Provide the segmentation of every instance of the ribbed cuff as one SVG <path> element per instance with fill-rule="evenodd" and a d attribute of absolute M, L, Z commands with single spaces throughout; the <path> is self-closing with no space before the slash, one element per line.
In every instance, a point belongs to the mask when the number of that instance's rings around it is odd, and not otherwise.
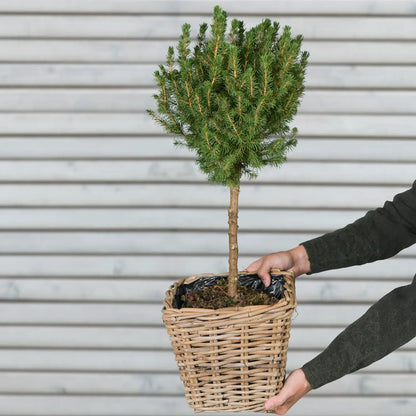
<path fill-rule="evenodd" d="M 307 253 L 309 259 L 310 265 L 310 271 L 306 274 L 309 275 L 323 271 L 328 270 L 329 266 L 329 262 L 328 261 L 330 256 L 324 254 L 328 253 L 328 246 L 322 236 L 314 239 L 303 242 L 301 244 L 305 249 Z"/>
<path fill-rule="evenodd" d="M 305 376 L 311 387 L 311 389 L 316 389 L 322 386 L 327 383 L 322 381 L 322 372 L 318 369 L 314 368 L 313 362 L 311 361 L 303 365 L 302 369 L 305 375 Z"/>

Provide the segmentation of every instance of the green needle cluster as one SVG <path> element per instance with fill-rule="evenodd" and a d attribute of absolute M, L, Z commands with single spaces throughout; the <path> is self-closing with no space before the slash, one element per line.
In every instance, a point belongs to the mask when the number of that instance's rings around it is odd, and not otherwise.
<path fill-rule="evenodd" d="M 309 53 L 301 51 L 302 36 L 291 37 L 290 27 L 285 26 L 279 36 L 279 24 L 268 19 L 246 32 L 243 21 L 234 19 L 227 35 L 227 14 L 217 5 L 214 10 L 211 33 L 207 36 L 208 24 L 201 24 L 196 42 L 191 40 L 189 24 L 184 24 L 177 48 L 169 47 L 166 65 L 161 65 L 155 73 L 159 91 L 154 97 L 157 102 L 157 112 L 148 110 L 149 114 L 169 132 L 175 136 L 176 144 L 184 145 L 195 152 L 197 162 L 201 170 L 207 174 L 210 181 L 232 187 L 239 185 L 242 176 L 256 177 L 260 169 L 267 165 L 280 166 L 286 159 L 287 150 L 296 145 L 296 129 L 289 127 L 297 110 L 304 87 L 305 70 Z"/>

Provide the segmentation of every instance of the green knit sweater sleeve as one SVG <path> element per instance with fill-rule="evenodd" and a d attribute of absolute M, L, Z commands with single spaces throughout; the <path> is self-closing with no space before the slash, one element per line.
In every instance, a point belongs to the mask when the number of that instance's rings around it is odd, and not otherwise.
<path fill-rule="evenodd" d="M 328 270 L 363 264 L 392 257 L 400 251 L 416 242 L 416 180 L 410 189 L 395 196 L 393 201 L 387 201 L 383 207 L 369 212 L 363 217 L 341 229 L 311 240 L 301 243 L 307 251 L 311 266 L 310 274 Z"/>
<path fill-rule="evenodd" d="M 367 366 L 395 350 L 416 336 L 416 321 L 413 317 L 416 309 L 416 276 L 411 285 L 400 287 L 387 294 L 370 308 L 365 314 L 342 331 L 324 351 L 302 367 L 306 377 L 313 389 L 320 387 L 347 374 Z M 411 189 L 395 196 L 392 202 L 388 201 L 382 208 L 369 212 L 362 218 L 344 228 L 315 239 L 302 243 L 307 251 L 311 265 L 311 274 L 326 270 L 362 264 L 391 257 L 400 251 L 416 242 L 416 180 Z"/>
<path fill-rule="evenodd" d="M 382 358 L 408 342 L 416 336 L 416 321 L 414 315 L 416 308 L 416 277 L 411 284 L 394 289 L 369 308 L 367 312 L 349 326 L 337 336 L 325 350 L 302 367 L 306 377 L 312 388 L 315 389 L 367 366 Z"/>

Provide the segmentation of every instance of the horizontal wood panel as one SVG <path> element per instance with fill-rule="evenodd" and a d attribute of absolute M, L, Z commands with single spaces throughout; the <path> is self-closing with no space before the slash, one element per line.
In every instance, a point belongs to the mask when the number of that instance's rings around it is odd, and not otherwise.
<path fill-rule="evenodd" d="M 104 328 L 96 327 L 63 327 L 59 326 L 49 327 L 40 326 L 32 327 L 18 326 L 20 327 L 8 326 L 1 327 L 2 337 L 0 341 L 0 347 L 17 348 L 81 348 L 106 349 L 110 348 L 119 349 L 132 349 L 141 348 L 164 349 L 169 348 L 169 341 L 165 328 L 142 328 L 120 327 L 108 327 Z"/>
<path fill-rule="evenodd" d="M 150 161 L 15 161 L 0 161 L 0 182 L 102 182 L 106 183 L 117 182 L 155 182 L 159 183 L 180 182 L 186 183 L 193 182 L 207 183 L 206 176 L 193 161 L 165 161 L 154 160 Z M 308 173 L 307 184 L 352 184 L 406 185 L 415 179 L 414 163 L 355 163 L 351 161 L 347 163 L 318 161 L 302 162 L 290 161 L 278 169 L 274 167 L 267 167 L 260 172 L 257 181 L 262 183 L 305 184 L 304 172 Z M 243 177 L 243 183 L 249 180 Z"/>
<path fill-rule="evenodd" d="M 55 16 L 45 15 L 24 15 L 0 16 L 0 37 L 27 38 L 140 38 L 162 39 L 171 38 L 175 40 L 180 36 L 181 27 L 185 22 L 191 24 L 193 37 L 196 37 L 201 22 L 210 22 L 212 17 L 187 15 L 186 12 L 176 16 L 146 16 L 138 15 L 134 16 L 72 15 Z M 292 34 L 302 33 L 305 39 L 375 39 L 414 40 L 416 33 L 414 21 L 411 17 L 358 17 L 342 16 L 318 17 L 314 16 L 302 17 L 281 16 L 267 13 L 267 17 L 273 20 L 278 20 L 282 27 L 288 24 L 292 29 Z M 228 18 L 243 20 L 248 29 L 260 23 L 264 17 L 241 16 L 233 12 Z M 384 30 L 385 26 L 389 28 L 388 38 Z M 207 7 L 204 14 L 213 10 Z M 227 10 L 226 3 L 223 7 Z"/>
<path fill-rule="evenodd" d="M 105 277 L 148 278 L 163 278 L 157 283 L 159 290 L 141 283 L 135 294 L 128 290 L 124 296 L 122 291 L 117 292 L 117 288 L 111 289 L 123 300 L 137 301 L 137 293 L 144 293 L 139 299 L 146 301 L 159 300 L 167 288 L 165 279 L 179 279 L 201 273 L 222 273 L 228 270 L 228 264 L 226 256 L 180 256 L 164 255 L 160 256 L 140 255 L 125 256 L 121 255 L 87 256 L 55 255 L 51 256 L 45 255 L 5 255 L 1 256 L 2 266 L 0 270 L 0 277 L 14 278 L 21 277 L 52 277 L 56 278 L 79 277 L 88 277 L 101 278 Z M 404 256 L 365 265 L 321 273 L 318 277 L 342 279 L 408 279 L 414 274 L 416 267 L 414 258 Z M 74 292 L 66 294 L 69 288 L 59 290 L 52 283 L 48 294 L 36 290 L 36 296 L 42 299 L 49 299 L 59 295 L 59 299 L 67 299 L 78 300 L 85 299 L 83 285 L 91 286 L 91 290 L 104 300 L 114 300 L 114 294 L 104 289 L 104 293 L 100 295 L 101 291 L 94 282 L 84 283 L 80 280 L 76 280 L 69 285 Z M 239 261 L 241 270 L 259 257 L 253 256 L 249 257 L 241 255 Z M 6 291 L 7 296 L 15 297 L 15 287 L 18 283 L 15 279 L 6 283 L 9 287 Z M 275 251 L 284 250 L 288 248 L 284 242 L 278 242 L 268 251 Z M 35 279 L 29 287 L 33 290 L 39 286 Z"/>
<path fill-rule="evenodd" d="M 4 124 L 3 134 L 28 134 L 32 135 L 41 134 L 51 134 L 55 135 L 66 134 L 88 134 L 92 135 L 121 134 L 133 134 L 138 135 L 143 134 L 159 134 L 163 131 L 150 118 L 147 114 L 125 113 L 16 113 L 0 113 L 0 123 Z"/>
<path fill-rule="evenodd" d="M 360 373 L 348 375 L 342 379 L 326 385 L 319 389 L 313 391 L 313 395 L 352 395 L 356 394 L 363 395 L 406 395 L 408 394 L 413 396 L 416 385 L 416 374 L 365 374 L 361 371 Z"/>
<path fill-rule="evenodd" d="M 167 231 L 153 232 L 148 231 L 140 232 L 117 232 L 113 231 L 97 232 L 28 232 L 0 232 L 0 254 L 68 254 L 75 255 L 94 254 L 161 255 L 181 255 L 192 256 L 222 255 L 227 256 L 228 252 L 228 236 L 226 231 L 198 233 L 192 232 L 171 232 Z M 319 236 L 319 233 L 270 233 L 264 234 L 252 232 L 248 233 L 240 232 L 239 237 L 239 250 L 241 254 L 259 257 L 270 251 L 275 251 L 284 244 L 286 248 L 295 247 L 300 243 Z M 416 248 L 409 247 L 406 251 L 406 255 L 416 257 Z"/>
<path fill-rule="evenodd" d="M 0 279 L 0 296 L 3 301 L 43 301 L 66 302 L 158 302 L 161 311 L 165 294 L 172 282 L 168 280 L 147 279 L 143 275 L 143 279 L 93 279 L 89 280 L 85 278 L 79 280 L 71 278 L 50 279 L 34 278 L 10 279 L 6 278 Z M 379 267 L 371 267 L 376 270 L 384 266 L 387 271 L 384 275 L 365 273 L 366 280 L 362 281 L 363 274 L 368 266 L 360 268 L 362 272 L 355 273 L 349 272 L 358 280 L 344 280 L 334 272 L 330 273 L 331 278 L 320 279 L 316 276 L 297 279 L 297 297 L 300 302 L 355 302 L 367 303 L 376 301 L 390 291 L 397 287 L 410 284 L 412 275 L 411 262 L 409 263 L 396 259 L 390 262 L 397 267 L 390 268 L 386 266 L 386 262 L 379 263 Z M 400 263 L 404 264 L 406 270 L 400 271 Z M 161 312 L 156 319 L 161 324 Z M 78 263 L 82 266 L 86 262 L 81 259 Z M 65 262 L 61 261 L 61 267 L 65 269 Z M 188 277 L 188 275 L 178 276 L 178 278 Z"/>
<path fill-rule="evenodd" d="M 140 275 L 145 277 L 150 276 L 159 276 L 179 278 L 205 272 L 215 273 L 228 271 L 228 264 L 226 258 L 213 256 L 204 258 L 180 256 L 175 258 L 167 255 L 160 257 L 142 257 L 140 264 Z M 315 275 L 317 277 L 327 279 L 351 279 L 355 280 L 368 279 L 391 279 L 395 281 L 397 286 L 401 283 L 400 279 L 404 280 L 404 284 L 408 284 L 416 269 L 415 258 L 404 256 L 397 256 L 394 258 L 385 260 L 360 266 L 355 266 L 347 268 L 328 271 Z M 239 259 L 240 270 L 246 267 L 259 257 L 247 257 L 242 254 Z M 284 242 L 276 241 L 276 244 L 272 247 L 270 251 L 286 250 L 287 246 Z M 163 267 L 163 273 L 155 269 L 155 264 L 159 261 Z M 128 274 L 130 265 L 126 257 L 124 273 Z M 408 251 L 405 250 L 400 253 L 404 254 Z M 86 261 L 86 267 L 90 262 Z M 178 267 L 180 267 L 180 273 L 178 273 Z"/>
<path fill-rule="evenodd" d="M 146 137 L 119 137 L 103 136 L 99 138 L 86 136 L 74 137 L 27 137 L 17 136 L 15 137 L 0 137 L 0 159 L 13 159 L 14 161 L 22 159 L 62 159 L 67 160 L 76 159 L 80 160 L 121 159 L 137 159 L 141 161 L 145 159 L 157 160 L 162 159 L 164 163 L 168 159 L 194 160 L 193 153 L 186 148 L 173 146 L 173 137 L 164 136 Z M 320 161 L 383 162 L 387 163 L 410 162 L 416 162 L 416 141 L 412 139 L 367 139 L 359 137 L 352 139 L 337 137 L 325 139 L 299 136 L 297 148 L 288 153 L 288 161 Z"/>
<path fill-rule="evenodd" d="M 227 210 L 222 208 L 206 209 L 190 209 L 185 207 L 181 209 L 153 208 L 105 208 L 97 209 L 69 208 L 55 209 L 51 208 L 25 209 L 0 209 L 0 230 L 104 230 L 124 230 L 128 231 L 141 230 L 201 230 L 210 231 L 217 230 L 228 231 L 227 216 Z M 354 210 L 282 210 L 240 209 L 239 216 L 240 232 L 249 231 L 255 231 L 278 232 L 290 230 L 300 230 L 304 232 L 329 231 L 342 227 L 362 216 L 366 211 Z"/>
<path fill-rule="evenodd" d="M 30 253 L 39 254 L 43 253 L 98 254 L 124 253 L 131 254 L 167 254 L 171 253 L 187 255 L 200 254 L 198 255 L 221 254 L 226 255 L 228 251 L 228 237 L 226 232 L 211 232 L 196 234 L 192 232 L 151 232 L 147 231 L 141 232 L 89 232 L 68 233 L 56 232 L 51 233 L 45 232 L 0 232 L 0 254 L 9 253 L 9 254 Z M 313 234 L 280 234 L 279 236 L 271 234 L 266 235 L 249 233 L 247 236 L 240 232 L 239 241 L 240 252 L 260 255 L 273 247 L 273 243 L 277 240 L 282 240 L 290 247 L 294 246 L 301 241 L 306 241 L 319 235 Z"/>
<path fill-rule="evenodd" d="M 399 138 L 389 139 L 366 139 L 355 137 L 350 139 L 339 137 L 334 137 L 333 139 L 309 138 L 304 138 L 300 136 L 297 147 L 288 155 L 288 160 L 313 160 L 356 161 L 375 162 L 379 161 L 400 163 L 401 162 L 413 160 L 413 155 L 416 155 L 416 141 L 412 139 L 407 140 L 403 140 Z"/>
<path fill-rule="evenodd" d="M 161 312 L 162 306 L 160 302 L 156 303 L 129 303 L 125 304 L 117 303 L 88 303 L 84 302 L 80 303 L 61 303 L 57 302 L 37 303 L 23 302 L 25 303 L 3 302 L 0 306 L 0 324 L 10 324 L 57 325 L 61 326 L 72 325 L 118 325 L 122 326 L 135 325 L 161 325 Z"/>
<path fill-rule="evenodd" d="M 29 326 L 1 326 L 1 332 L 0 347 L 5 348 L 82 348 L 105 349 L 170 349 L 170 342 L 165 328 L 99 327 L 61 327 L 56 326 L 52 327 L 40 326 L 33 327 Z M 300 349 L 323 350 L 344 328 L 302 328 L 292 327 L 289 345 L 292 350 Z M 416 340 L 412 340 L 401 348 L 405 350 L 416 350 Z M 201 330 L 201 340 L 210 338 Z"/>
<path fill-rule="evenodd" d="M 154 87 L 154 81 L 153 73 L 156 69 L 154 64 L 119 64 L 121 63 L 110 64 L 49 64 L 25 62 L 20 64 L 6 63 L 0 63 L 0 86 L 60 86 L 95 86 L 106 87 L 110 86 L 137 87 Z"/>
<path fill-rule="evenodd" d="M 133 373 L 137 372 L 158 373 L 162 367 L 164 373 L 178 373 L 177 363 L 171 350 L 162 351 L 148 350 L 86 350 L 78 349 L 74 350 L 66 349 L 3 349 L 0 358 L 0 370 L 5 371 L 69 371 L 101 373 L 107 372 L 112 373 Z M 414 351 L 398 350 L 359 372 L 363 374 L 370 373 L 386 373 L 390 374 L 401 372 L 408 374 L 414 374 L 415 356 Z M 300 367 L 317 355 L 319 351 L 292 351 L 289 346 L 287 367 L 289 371 Z"/>
<path fill-rule="evenodd" d="M 21 64 L 7 63 L 0 63 L 0 86 L 37 86 L 74 87 L 127 87 L 132 88 L 143 87 L 152 88 L 155 84 L 153 73 L 156 69 L 155 64 L 116 63 L 112 64 L 104 63 L 99 64 L 41 63 L 26 62 Z M 306 75 L 306 82 L 307 88 L 355 88 L 412 89 L 416 88 L 416 80 L 412 66 L 401 66 L 397 64 L 393 66 L 377 65 L 377 70 L 371 65 L 356 64 L 352 65 L 322 65 L 310 63 Z"/>
<path fill-rule="evenodd" d="M 391 115 L 396 114 L 410 114 L 416 112 L 416 92 L 412 91 L 350 91 L 352 90 L 330 91 L 310 90 L 306 89 L 299 110 L 299 114 L 308 113 L 343 114 L 341 113 L 373 114 L 382 113 Z"/>
<path fill-rule="evenodd" d="M 76 302 L 60 304 L 58 302 L 38 303 L 27 302 L 18 304 L 13 302 L 0 304 L 0 325 L 9 324 L 57 325 L 61 326 L 74 325 L 88 325 L 92 326 L 109 325 L 131 326 L 136 325 L 161 325 L 161 312 L 162 306 L 161 302 L 132 304 L 109 303 L 99 304 L 85 302 L 81 303 Z M 369 308 L 372 304 L 305 304 L 303 299 L 298 299 L 298 306 L 293 317 L 292 326 L 346 326 L 359 317 Z M 306 290 L 301 289 L 300 294 L 304 294 Z M 342 289 L 347 285 L 341 285 Z"/>
<path fill-rule="evenodd" d="M 138 111 L 143 112 L 148 108 L 155 108 L 153 95 L 157 93 L 155 89 L 138 89 L 133 87 L 128 89 L 116 89 L 112 88 L 96 89 L 56 89 L 52 90 L 38 89 L 4 89 L 0 90 L 0 111 L 34 111 L 39 112 L 43 111 L 84 112 Z"/>
<path fill-rule="evenodd" d="M 303 280 L 297 283 L 297 298 L 301 301 L 305 302 L 309 301 L 318 302 L 375 302 L 394 289 L 401 286 L 410 285 L 415 268 L 409 267 L 409 272 L 406 280 L 401 280 L 394 269 L 389 270 L 391 281 L 331 281 L 315 281 L 313 277 L 307 280 Z M 299 313 L 303 313 L 301 310 Z"/>
<path fill-rule="evenodd" d="M 2 353 L 0 356 L 0 368 L 3 371 L 68 371 L 102 373 L 106 372 L 110 373 L 119 372 L 133 373 L 140 372 L 160 372 L 161 367 L 165 373 L 177 373 L 178 368 L 172 351 L 120 350 L 86 350 L 78 349 L 74 350 L 68 349 L 26 349 L 2 349 Z M 403 364 L 407 356 L 412 361 L 409 352 L 404 351 L 400 353 L 405 357 L 401 360 Z M 305 354 L 298 358 L 299 361 L 305 358 Z M 306 359 L 311 358 L 310 353 Z"/>
<path fill-rule="evenodd" d="M 43 0 L 35 2 L 28 0 L 21 0 L 17 3 L 13 0 L 2 0 L 0 12 L 31 13 L 107 13 L 111 14 L 126 13 L 158 13 L 166 15 L 175 15 L 189 13 L 196 13 L 209 14 L 216 3 L 214 0 L 205 0 L 196 2 L 192 0 L 183 0 L 179 2 L 164 1 L 150 2 L 142 0 L 120 2 L 116 0 L 91 0 L 87 3 L 81 0 L 74 0 L 70 2 L 51 0 Z M 238 3 L 228 0 L 222 2 L 224 8 L 231 13 L 257 14 L 261 11 L 266 14 L 288 14 L 311 15 L 321 14 L 338 15 L 350 14 L 365 15 L 415 15 L 414 4 L 411 0 L 390 2 L 376 2 L 369 0 L 353 2 L 330 2 L 323 0 L 311 2 L 307 0 L 283 1 L 276 3 L 265 0 L 261 0 L 254 3 L 246 1 Z"/>
<path fill-rule="evenodd" d="M 154 122 L 146 113 L 136 113 L 0 113 L 0 122 L 3 127 L 2 135 L 22 135 L 26 134 L 35 135 L 118 135 L 160 135 L 164 133 L 163 129 Z M 356 137 L 360 138 L 371 137 L 388 137 L 413 138 L 416 125 L 416 117 L 403 115 L 332 115 L 310 114 L 299 114 L 296 118 L 294 124 L 303 136 L 332 137 Z"/>
<path fill-rule="evenodd" d="M 3 302 L 0 306 L 0 325 L 9 324 L 58 325 L 62 326 L 71 325 L 118 325 L 122 326 L 137 325 L 161 325 L 161 312 L 162 306 L 161 302 L 129 304 L 111 303 L 96 303 L 76 302 L 60 304 L 59 302 L 36 303 L 28 302 L 21 303 Z M 347 325 L 364 313 L 371 304 L 350 305 L 344 304 L 326 304 L 318 305 L 302 304 L 299 299 L 299 304 L 293 318 L 293 325 L 298 326 L 332 325 L 341 326 Z"/>
<path fill-rule="evenodd" d="M 38 394 L 61 395 L 93 394 L 102 395 L 143 395 L 148 394 L 160 396 L 164 395 L 176 395 L 180 396 L 184 395 L 184 390 L 183 385 L 177 374 L 106 374 L 55 373 L 6 372 L 2 372 L 2 377 L 0 381 L 0 394 Z M 402 384 L 400 379 L 397 384 Z"/>
<path fill-rule="evenodd" d="M 125 397 L 109 396 L 95 397 L 95 401 L 90 396 L 74 396 L 62 397 L 21 395 L 15 396 L 11 395 L 2 398 L 3 406 L 0 410 L 0 414 L 10 416 L 48 416 L 65 415 L 82 416 L 86 414 L 93 416 L 112 416 L 116 414 L 122 414 L 126 416 L 149 415 L 161 416 L 168 413 L 174 416 L 185 415 L 192 415 L 193 411 L 188 406 L 184 397 L 169 397 L 150 400 L 146 397 Z M 340 409 L 336 415 L 343 416 L 366 416 L 370 414 L 376 414 L 380 416 L 386 416 L 398 412 L 403 416 L 412 416 L 416 405 L 416 399 L 407 397 L 379 397 L 369 400 L 364 397 L 356 397 L 352 400 L 348 397 L 333 397 L 325 398 L 326 407 L 322 407 L 322 398 L 318 397 L 308 396 L 298 403 L 291 413 L 294 416 L 314 416 L 318 415 L 327 416 L 333 416 L 333 408 Z M 239 413 L 223 413 L 219 412 L 217 416 L 237 416 Z M 72 413 L 67 413 L 70 408 Z"/>
<path fill-rule="evenodd" d="M 184 388 L 178 374 L 154 374 L 150 373 L 134 374 L 87 374 L 56 372 L 46 373 L 14 372 L 2 372 L 2 377 L 0 381 L 0 394 L 47 394 L 51 395 L 68 394 L 103 394 L 136 395 L 150 394 L 158 396 L 165 395 L 184 395 Z M 348 395 L 414 395 L 416 391 L 416 375 L 412 374 L 354 374 L 346 377 L 341 381 L 337 381 L 314 391 L 309 395 L 318 396 L 324 396 L 329 394 Z"/>
<path fill-rule="evenodd" d="M 20 256 L 1 256 L 2 266 L 0 270 L 0 277 L 57 277 L 61 278 L 68 277 L 134 277 L 158 277 L 178 279 L 202 272 L 223 272 L 228 269 L 227 261 L 224 256 L 211 258 L 167 256 L 112 256 L 108 255 L 102 256 Z M 159 290 L 142 285 L 132 292 L 132 288 L 128 288 L 123 296 L 122 290 L 117 290 L 119 282 L 114 282 L 114 288 L 109 292 L 98 295 L 103 300 L 114 300 L 114 292 L 120 297 L 120 301 L 127 300 L 137 301 L 137 293 L 143 293 L 140 299 L 144 301 L 161 299 L 161 294 L 167 290 L 166 281 L 159 281 Z M 63 292 L 51 286 L 48 293 L 42 293 L 36 290 L 39 286 L 35 279 L 29 286 L 29 290 L 35 289 L 41 299 L 53 299 L 59 294 L 60 299 L 85 299 L 83 285 L 87 284 L 94 293 L 101 293 L 101 288 L 93 282 L 87 283 L 77 280 L 71 283 L 72 295 L 66 287 Z M 6 283 L 10 289 L 4 289 L 3 296 L 14 296 L 17 281 L 13 280 Z M 240 263 L 247 265 L 256 258 L 240 257 Z M 46 281 L 46 286 L 50 284 Z"/>
<path fill-rule="evenodd" d="M 168 47 L 175 43 L 169 40 L 62 40 L 12 40 L 6 39 L 0 43 L 0 62 L 17 62 L 96 63 L 117 63 L 121 62 L 136 63 L 159 63 L 164 62 Z M 311 64 L 412 64 L 416 64 L 416 42 L 372 41 L 324 41 L 304 40 L 303 49 L 309 51 Z"/>
<path fill-rule="evenodd" d="M 134 206 L 149 207 L 199 207 L 222 208 L 228 206 L 229 200 L 228 190 L 218 185 L 205 185 L 197 187 L 191 184 L 186 185 L 182 184 L 107 184 L 43 184 L 23 185 L 0 184 L 0 207 L 11 207 L 38 206 L 45 207 L 58 206 L 89 207 L 109 206 L 120 207 Z M 405 191 L 411 186 L 410 181 L 408 186 L 364 186 L 358 187 L 351 185 L 340 186 L 322 185 L 262 185 L 253 183 L 245 184 L 242 188 L 240 199 L 241 207 L 270 208 L 331 208 L 354 209 L 372 209 L 382 205 L 385 200 L 393 198 L 395 194 Z"/>
<path fill-rule="evenodd" d="M 292 350 L 297 349 L 307 349 L 324 350 L 344 329 L 344 327 L 338 328 L 300 328 L 293 326 L 291 332 L 289 346 Z M 416 344 L 416 340 L 413 340 L 401 347 L 401 350 L 415 350 Z M 367 339 L 367 334 L 362 334 L 363 339 Z M 352 318 L 350 323 L 354 322 Z M 356 341 L 360 342 L 358 338 Z"/>
<path fill-rule="evenodd" d="M 363 88 L 402 89 L 415 88 L 416 82 L 414 76 L 414 70 L 412 66 L 399 66 L 401 65 L 385 66 L 382 64 L 377 64 L 376 70 L 373 65 L 363 65 L 358 63 L 353 65 L 327 65 L 313 64 L 309 65 L 306 74 L 306 82 L 307 88 L 334 88 L 338 89 L 345 88 Z"/>
<path fill-rule="evenodd" d="M 143 112 L 147 109 L 156 109 L 156 103 L 152 96 L 158 91 L 149 88 L 139 89 L 133 87 L 128 89 L 107 88 L 103 89 L 57 89 L 53 90 L 37 89 L 0 89 L 0 111 L 26 112 L 30 111 L 41 112 Z M 338 90 L 328 91 L 311 89 L 306 89 L 299 110 L 299 114 L 307 113 L 340 114 L 364 113 L 369 114 L 416 114 L 416 91 L 354 91 Z"/>
<path fill-rule="evenodd" d="M 86 279 L 78 280 L 69 278 L 65 279 L 50 279 L 28 278 L 23 280 L 13 279 L 4 279 L 0 280 L 0 292 L 2 300 L 33 300 L 37 301 L 42 300 L 65 302 L 65 301 L 98 302 L 160 302 L 160 310 L 162 307 L 162 300 L 166 291 L 169 287 L 171 282 L 160 280 L 150 281 L 114 279 L 116 280 L 90 280 Z M 81 258 L 79 262 L 75 262 L 72 264 L 80 264 L 86 273 L 85 262 Z M 39 271 L 31 271 L 27 275 L 43 274 Z M 66 269 L 67 273 L 73 276 L 75 275 L 74 271 Z M 95 258 L 95 261 L 102 264 L 105 260 Z M 65 268 L 65 263 L 62 258 L 60 262 L 62 268 Z M 161 323 L 161 314 L 159 314 L 160 320 Z M 54 263 L 52 258 L 51 264 Z"/>
<path fill-rule="evenodd" d="M 82 416 L 86 414 L 93 416 L 111 416 L 121 414 L 124 416 L 132 416 L 153 414 L 158 415 L 162 415 L 169 411 L 175 415 L 193 415 L 192 410 L 187 406 L 185 398 L 161 398 L 157 400 L 151 400 L 147 397 L 94 396 L 88 395 L 60 396 L 56 397 L 52 396 L 32 395 L 7 395 L 2 398 L 2 407 L 0 410 L 0 415 L 17 416 L 55 416 L 59 415 L 72 416 Z"/>

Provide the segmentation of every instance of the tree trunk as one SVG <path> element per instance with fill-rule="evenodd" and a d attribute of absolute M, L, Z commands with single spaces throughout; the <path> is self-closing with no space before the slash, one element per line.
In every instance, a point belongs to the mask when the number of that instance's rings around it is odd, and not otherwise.
<path fill-rule="evenodd" d="M 238 211 L 239 185 L 230 187 L 230 205 L 228 211 L 229 237 L 229 269 L 228 288 L 228 292 L 229 296 L 235 298 L 237 295 L 238 273 L 238 244 L 237 240 L 238 220 Z"/>

